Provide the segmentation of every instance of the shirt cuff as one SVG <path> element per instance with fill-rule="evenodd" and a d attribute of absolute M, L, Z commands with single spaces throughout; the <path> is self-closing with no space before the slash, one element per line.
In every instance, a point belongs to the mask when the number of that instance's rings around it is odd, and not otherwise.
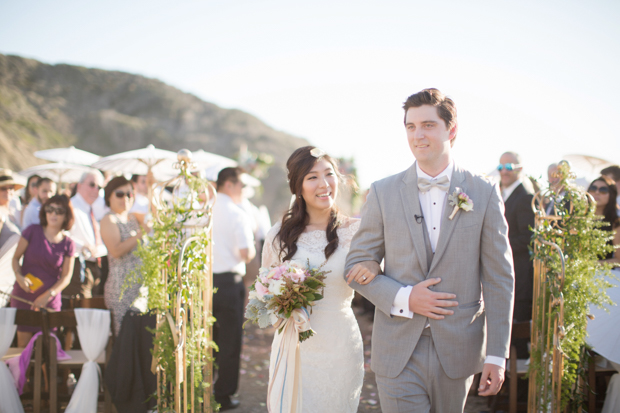
<path fill-rule="evenodd" d="M 409 318 L 409 319 L 413 318 L 414 313 L 409 310 L 409 297 L 411 293 L 413 286 L 405 286 L 400 288 L 400 289 L 396 295 L 391 309 L 391 315 Z"/>
<path fill-rule="evenodd" d="M 488 355 L 485 360 L 485 364 L 493 364 L 499 366 L 505 370 L 506 366 L 506 359 L 501 357 L 493 356 Z"/>

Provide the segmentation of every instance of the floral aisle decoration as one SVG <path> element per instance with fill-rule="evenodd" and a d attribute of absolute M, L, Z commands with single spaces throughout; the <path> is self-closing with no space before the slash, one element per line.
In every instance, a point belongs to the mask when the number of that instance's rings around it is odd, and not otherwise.
<path fill-rule="evenodd" d="M 530 401 L 535 397 L 534 401 L 544 412 L 554 405 L 553 411 L 579 411 L 588 389 L 577 384 L 581 380 L 585 383 L 585 368 L 587 361 L 586 330 L 590 304 L 599 308 L 612 304 L 606 292 L 610 285 L 606 277 L 612 277 L 610 264 L 600 263 L 600 258 L 614 248 L 606 243 L 612 236 L 610 232 L 600 230 L 604 224 L 601 217 L 595 215 L 595 205 L 592 198 L 571 182 L 575 177 L 571 172 L 568 163 L 562 162 L 559 167 L 560 189 L 550 190 L 545 199 L 554 203 L 553 215 L 545 218 L 542 214 L 543 206 L 539 205 L 538 225 L 533 231 L 531 249 L 535 262 L 541 263 L 546 272 L 540 275 L 540 285 L 544 286 L 538 302 L 534 303 L 537 327 L 540 332 L 540 343 L 553 343 L 556 338 L 561 357 L 555 362 L 561 366 L 560 392 L 555 395 L 551 394 L 553 376 L 546 370 L 555 368 L 550 364 L 551 356 L 544 346 L 537 346 L 533 338 L 529 373 L 530 377 Z M 552 328 L 548 327 L 549 321 L 555 317 L 561 322 L 563 309 L 563 322 L 559 325 L 557 337 L 552 337 Z M 562 263 L 555 247 L 546 243 L 556 244 L 563 255 L 565 268 L 563 281 L 558 276 L 562 270 Z M 536 388 L 536 396 L 531 393 Z M 541 202 L 540 194 L 537 198 Z"/>
<path fill-rule="evenodd" d="M 153 355 L 158 371 L 158 412 L 173 412 L 179 399 L 184 406 L 195 411 L 203 411 L 203 404 L 208 411 L 213 411 L 216 405 L 210 394 L 211 372 L 209 367 L 213 360 L 210 349 L 216 348 L 209 331 L 215 320 L 208 311 L 206 302 L 212 300 L 204 291 L 211 291 L 211 287 L 206 284 L 211 264 L 209 231 L 199 225 L 196 231 L 187 230 L 193 225 L 206 219 L 205 212 L 199 212 L 197 194 L 206 193 L 207 181 L 193 176 L 184 168 L 178 178 L 183 184 L 173 191 L 180 195 L 173 203 L 161 203 L 153 223 L 152 233 L 135 253 L 141 259 L 142 265 L 126 280 L 126 286 L 138 280 L 148 289 L 148 309 L 158 314 L 158 323 L 155 330 Z M 179 306 L 183 321 L 180 326 L 177 320 Z M 185 356 L 180 355 L 181 344 L 185 346 Z M 182 389 L 181 384 L 188 386 L 187 394 Z M 183 251 L 183 246 L 191 236 L 192 241 L 188 243 Z M 181 377 L 185 383 L 177 383 L 177 377 Z"/>

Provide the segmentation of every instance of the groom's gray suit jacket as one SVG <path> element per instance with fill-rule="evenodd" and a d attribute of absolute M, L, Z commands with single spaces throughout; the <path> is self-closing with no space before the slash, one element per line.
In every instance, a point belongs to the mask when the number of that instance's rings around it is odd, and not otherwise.
<path fill-rule="evenodd" d="M 347 259 L 345 275 L 355 263 L 370 260 L 385 264 L 385 275 L 378 275 L 368 286 L 352 282 L 352 287 L 376 305 L 372 345 L 372 369 L 377 374 L 393 378 L 400 374 L 411 356 L 425 325 L 429 322 L 432 336 L 443 369 L 451 379 L 464 378 L 481 371 L 486 355 L 508 358 L 513 305 L 514 274 L 503 205 L 497 186 L 455 165 L 450 183 L 449 196 L 458 187 L 470 197 L 474 204 L 472 211 L 459 210 L 453 220 L 447 219 L 453 209 L 446 200 L 439 239 L 433 256 L 424 221 L 415 218 L 422 215 L 418 193 L 416 168 L 414 163 L 408 170 L 373 183 L 362 213 L 361 227 L 353 238 Z M 390 315 L 395 296 L 401 287 L 416 284 L 426 279 L 439 277 L 443 280 L 431 289 L 436 292 L 454 293 L 460 306 L 448 308 L 455 312 L 441 320 L 433 320 L 414 313 L 413 319 Z"/>

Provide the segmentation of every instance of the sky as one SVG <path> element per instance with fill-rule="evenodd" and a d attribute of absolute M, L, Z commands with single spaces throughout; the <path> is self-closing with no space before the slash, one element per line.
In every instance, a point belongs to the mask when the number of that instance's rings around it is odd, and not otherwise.
<path fill-rule="evenodd" d="M 272 127 L 303 138 L 334 156 L 355 157 L 362 186 L 408 168 L 414 160 L 406 141 L 402 105 L 408 96 L 426 87 L 436 87 L 456 101 L 459 129 L 453 152 L 456 163 L 479 173 L 488 173 L 496 167 L 501 153 L 514 150 L 522 156 L 525 173 L 544 177 L 547 165 L 569 154 L 587 154 L 620 164 L 620 137 L 615 124 L 620 114 L 620 1 L 450 1 L 384 0 L 380 1 L 182 0 L 146 0 L 91 2 L 68 0 L 0 0 L 0 53 L 20 55 L 52 64 L 64 63 L 129 72 L 155 78 L 225 108 L 235 108 L 253 114 Z"/>

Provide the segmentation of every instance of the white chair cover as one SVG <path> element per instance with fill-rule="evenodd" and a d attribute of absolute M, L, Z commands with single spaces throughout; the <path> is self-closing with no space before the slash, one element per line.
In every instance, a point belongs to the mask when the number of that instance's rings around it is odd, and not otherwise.
<path fill-rule="evenodd" d="M 5 362 L 0 361 L 0 413 L 23 413 L 24 411 L 16 388 L 14 379 Z M 0 308 L 0 358 L 6 354 L 14 337 L 16 330 L 15 320 L 16 308 Z"/>
<path fill-rule="evenodd" d="M 603 408 L 601 413 L 616 413 L 620 411 L 620 364 L 609 362 L 615 370 L 619 372 L 613 375 L 610 380 L 607 390 Z"/>
<path fill-rule="evenodd" d="M 84 354 L 88 360 L 83 366 L 81 375 L 68 405 L 65 411 L 67 413 L 97 413 L 97 401 L 99 390 L 99 380 L 100 372 L 98 364 L 95 361 L 105 349 L 109 338 L 111 317 L 109 310 L 85 309 L 74 309 L 77 322 L 77 332 Z"/>
<path fill-rule="evenodd" d="M 6 241 L 0 250 L 0 290 L 8 294 L 12 293 L 13 287 L 16 280 L 12 265 L 12 259 L 19 240 L 21 236 L 18 234 L 14 234 Z M 10 299 L 6 294 L 0 294 L 0 308 L 3 307 L 8 306 Z"/>

